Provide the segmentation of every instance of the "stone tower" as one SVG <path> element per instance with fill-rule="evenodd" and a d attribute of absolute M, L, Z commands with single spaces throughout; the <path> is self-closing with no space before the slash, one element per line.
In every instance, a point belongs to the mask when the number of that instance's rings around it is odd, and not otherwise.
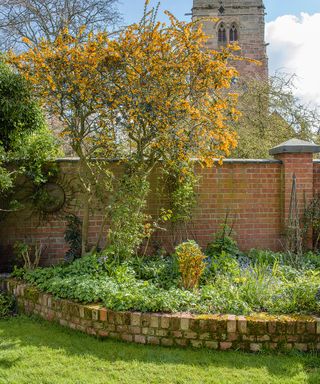
<path fill-rule="evenodd" d="M 241 48 L 241 56 L 251 58 L 259 61 L 261 65 L 241 61 L 234 64 L 242 76 L 249 77 L 253 76 L 263 78 L 268 77 L 268 62 L 266 53 L 265 34 L 265 8 L 262 0 L 193 0 L 193 7 L 192 12 L 193 20 L 197 20 L 203 18 L 214 17 L 218 21 L 203 21 L 203 29 L 210 38 L 207 43 L 208 47 L 214 49 L 218 49 L 230 43 L 237 41 Z"/>

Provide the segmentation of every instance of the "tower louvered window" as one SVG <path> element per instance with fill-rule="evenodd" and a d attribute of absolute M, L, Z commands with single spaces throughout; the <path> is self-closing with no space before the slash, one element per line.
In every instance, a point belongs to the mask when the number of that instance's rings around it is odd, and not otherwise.
<path fill-rule="evenodd" d="M 238 30 L 236 25 L 234 24 L 232 24 L 229 32 L 230 34 L 229 39 L 230 43 L 237 42 L 238 40 Z"/>
<path fill-rule="evenodd" d="M 225 25 L 222 23 L 221 23 L 218 30 L 218 42 L 222 44 L 225 44 L 227 41 L 227 34 Z"/>

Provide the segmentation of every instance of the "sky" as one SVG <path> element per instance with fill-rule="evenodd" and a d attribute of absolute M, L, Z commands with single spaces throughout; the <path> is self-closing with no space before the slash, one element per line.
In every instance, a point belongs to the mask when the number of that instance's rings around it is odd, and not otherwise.
<path fill-rule="evenodd" d="M 267 14 L 266 17 L 266 42 L 269 43 L 268 50 L 270 75 L 278 71 L 297 75 L 296 88 L 297 95 L 306 103 L 313 104 L 320 107 L 320 51 L 319 47 L 320 35 L 320 0 L 264 0 Z M 119 0 L 120 4 L 120 10 L 123 15 L 125 24 L 130 24 L 140 19 L 143 13 L 144 0 Z M 186 15 L 191 11 L 193 0 L 161 0 L 161 9 L 167 9 L 180 19 L 190 20 L 190 16 Z M 151 4 L 155 5 L 159 1 L 155 0 L 151 0 Z M 160 11 L 159 17 L 161 19 L 165 18 Z"/>

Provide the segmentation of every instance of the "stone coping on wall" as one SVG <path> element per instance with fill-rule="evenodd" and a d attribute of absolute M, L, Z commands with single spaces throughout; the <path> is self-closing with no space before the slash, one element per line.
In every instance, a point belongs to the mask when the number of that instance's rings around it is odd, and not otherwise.
<path fill-rule="evenodd" d="M 294 138 L 282 143 L 271 149 L 270 148 L 269 154 L 272 155 L 284 154 L 291 153 L 296 154 L 315 153 L 319 153 L 320 151 L 320 146 L 314 143 L 315 142 L 309 142 L 304 140 L 296 139 L 298 138 Z"/>
<path fill-rule="evenodd" d="M 257 352 L 263 350 L 298 350 L 303 352 L 320 350 L 320 319 L 312 316 L 271 316 L 263 314 L 252 316 L 216 315 L 193 315 L 186 313 L 165 314 L 161 313 L 120 312 L 109 310 L 98 304 L 94 305 L 85 305 L 67 300 L 55 298 L 51 295 L 43 293 L 33 286 L 13 279 L 6 279 L 5 284 L 7 291 L 12 293 L 16 296 L 18 312 L 33 315 L 37 315 L 49 321 L 55 321 L 64 326 L 101 338 L 110 338 L 130 342 L 153 345 L 204 348 L 219 350 L 239 349 L 246 351 Z"/>
<path fill-rule="evenodd" d="M 282 164 L 282 161 L 277 159 L 236 159 L 226 158 L 228 159 L 223 159 L 223 164 L 228 164 L 232 163 L 239 164 Z M 77 157 L 68 157 L 64 158 L 57 158 L 54 162 L 61 163 L 76 163 L 80 161 L 81 160 Z M 121 162 L 121 159 L 95 159 L 97 160 L 106 161 L 112 163 Z M 217 163 L 221 160 L 218 159 L 214 159 L 214 162 Z M 193 161 L 198 161 L 197 159 L 193 159 Z"/>

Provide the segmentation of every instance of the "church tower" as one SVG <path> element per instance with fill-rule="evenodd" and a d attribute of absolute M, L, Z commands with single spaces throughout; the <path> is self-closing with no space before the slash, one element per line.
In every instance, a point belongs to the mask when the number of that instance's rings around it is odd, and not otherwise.
<path fill-rule="evenodd" d="M 210 37 L 207 43 L 208 48 L 217 50 L 229 43 L 237 42 L 241 48 L 241 56 L 257 60 L 262 64 L 259 66 L 253 63 L 249 63 L 245 61 L 240 61 L 235 63 L 235 67 L 239 70 L 240 74 L 245 77 L 254 77 L 267 78 L 268 74 L 268 63 L 266 51 L 265 36 L 265 8 L 262 0 L 193 0 L 192 16 L 194 20 L 211 17 L 217 19 L 217 22 L 204 20 L 203 25 L 204 32 Z"/>

